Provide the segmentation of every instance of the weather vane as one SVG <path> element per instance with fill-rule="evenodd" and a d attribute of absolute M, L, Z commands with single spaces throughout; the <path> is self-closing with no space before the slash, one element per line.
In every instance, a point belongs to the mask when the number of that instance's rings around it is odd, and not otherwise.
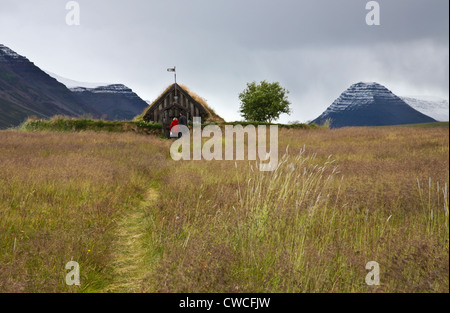
<path fill-rule="evenodd" d="M 172 72 L 174 73 L 175 89 L 175 100 L 179 99 L 178 98 L 177 93 L 177 88 L 176 73 L 176 66 L 172 67 L 174 68 L 168 68 L 167 70 L 168 72 Z"/>
<path fill-rule="evenodd" d="M 174 79 L 176 84 L 176 66 L 172 67 L 174 68 L 168 68 L 167 71 L 170 72 L 174 72 Z"/>

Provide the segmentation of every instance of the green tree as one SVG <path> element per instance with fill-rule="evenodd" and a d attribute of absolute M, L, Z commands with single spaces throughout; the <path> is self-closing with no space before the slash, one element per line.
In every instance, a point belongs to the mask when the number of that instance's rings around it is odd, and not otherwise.
<path fill-rule="evenodd" d="M 238 95 L 241 102 L 240 111 L 241 116 L 247 121 L 266 122 L 270 123 L 274 120 L 277 120 L 282 113 L 291 114 L 290 103 L 287 98 L 288 91 L 280 86 L 279 82 L 270 83 L 263 81 L 258 84 L 255 82 L 247 83 L 247 87 L 243 92 Z"/>

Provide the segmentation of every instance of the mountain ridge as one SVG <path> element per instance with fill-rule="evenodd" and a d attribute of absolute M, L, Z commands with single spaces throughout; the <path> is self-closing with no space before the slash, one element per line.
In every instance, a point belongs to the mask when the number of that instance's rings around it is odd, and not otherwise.
<path fill-rule="evenodd" d="M 132 119 L 149 105 L 144 101 L 127 86 L 120 84 L 114 84 L 81 90 L 71 90 L 62 82 L 42 70 L 27 58 L 0 43 L 0 129 L 4 129 L 18 126 L 30 116 L 48 119 L 55 115 L 63 115 L 71 117 L 76 117 L 84 115 L 89 115 L 95 118 L 102 118 L 110 120 L 123 120 Z"/>
<path fill-rule="evenodd" d="M 14 127 L 20 124 L 28 117 L 32 115 L 42 118 L 48 118 L 55 115 L 79 116 L 85 114 L 99 115 L 99 112 L 89 106 L 75 95 L 62 84 L 50 76 L 25 57 L 18 54 L 12 50 L 5 46 L 0 44 L 0 128 Z"/>
<path fill-rule="evenodd" d="M 420 112 L 413 108 L 381 84 L 374 82 L 360 82 L 352 85 L 346 90 L 317 118 L 311 122 L 321 125 L 330 120 L 330 128 L 337 128 L 351 126 L 378 126 L 408 124 L 435 122 L 434 119 Z"/>
<path fill-rule="evenodd" d="M 70 88 L 70 90 L 94 108 L 102 113 L 102 117 L 108 120 L 131 120 L 136 116 L 140 114 L 144 109 L 148 107 L 148 103 L 143 100 L 128 87 L 122 84 L 113 84 L 105 86 L 101 86 L 94 88 L 88 88 L 82 87 Z"/>

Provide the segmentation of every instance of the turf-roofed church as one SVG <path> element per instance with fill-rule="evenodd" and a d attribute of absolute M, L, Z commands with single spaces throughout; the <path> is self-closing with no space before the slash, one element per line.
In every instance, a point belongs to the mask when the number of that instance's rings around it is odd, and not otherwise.
<path fill-rule="evenodd" d="M 143 120 L 146 122 L 162 123 L 164 132 L 167 137 L 170 131 L 169 128 L 174 117 L 179 118 L 181 112 L 187 117 L 189 122 L 192 122 L 194 117 L 200 117 L 202 122 L 223 122 L 224 120 L 213 111 L 208 105 L 205 100 L 190 90 L 185 86 L 180 84 L 174 83 L 167 88 L 144 112 L 142 116 Z"/>

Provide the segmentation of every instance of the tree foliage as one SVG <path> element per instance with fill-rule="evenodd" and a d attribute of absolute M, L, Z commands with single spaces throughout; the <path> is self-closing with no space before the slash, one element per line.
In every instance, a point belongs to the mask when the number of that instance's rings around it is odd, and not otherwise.
<path fill-rule="evenodd" d="M 272 122 L 273 120 L 277 120 L 282 113 L 291 114 L 290 103 L 287 97 L 288 91 L 280 86 L 279 82 L 270 83 L 263 81 L 258 84 L 255 82 L 247 83 L 247 87 L 243 92 L 238 95 L 241 102 L 240 111 L 241 116 L 247 121 L 268 122 Z"/>

